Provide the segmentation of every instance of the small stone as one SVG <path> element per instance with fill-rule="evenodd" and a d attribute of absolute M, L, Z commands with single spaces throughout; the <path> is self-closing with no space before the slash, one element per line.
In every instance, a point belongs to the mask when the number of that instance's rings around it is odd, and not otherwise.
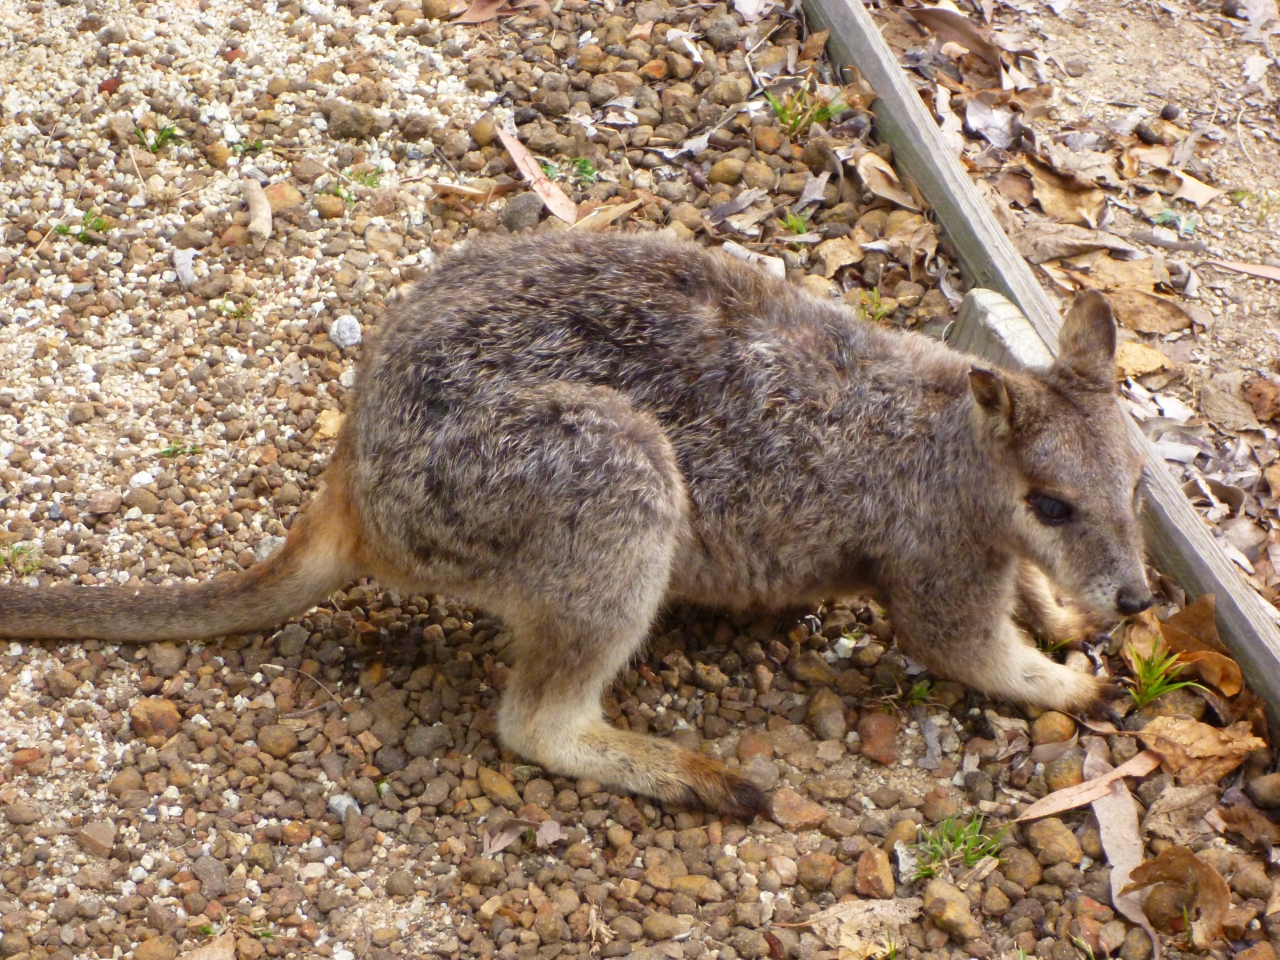
<path fill-rule="evenodd" d="M 214 167 L 218 169 L 225 169 L 233 154 L 232 150 L 225 142 L 217 141 L 205 147 L 204 151 L 206 160 Z"/>
<path fill-rule="evenodd" d="M 164 698 L 153 697 L 139 701 L 130 709 L 129 714 L 133 731 L 136 736 L 158 747 L 178 731 L 182 718 L 174 703 Z"/>
<path fill-rule="evenodd" d="M 87 422 L 95 417 L 95 410 L 92 402 L 78 402 L 72 404 L 68 413 L 67 418 L 68 424 L 77 425 Z"/>
<path fill-rule="evenodd" d="M 327 168 L 319 162 L 310 158 L 303 158 L 293 164 L 291 168 L 291 174 L 296 181 L 305 185 L 313 183 L 328 172 Z"/>
<path fill-rule="evenodd" d="M 423 0 L 422 8 L 423 16 L 429 19 L 436 20 L 445 20 L 452 16 L 454 11 L 451 0 Z"/>
<path fill-rule="evenodd" d="M 827 687 L 820 687 L 810 700 L 807 709 L 807 722 L 821 741 L 842 741 L 848 731 L 844 704 L 839 695 Z"/>
<path fill-rule="evenodd" d="M 404 747 L 407 753 L 413 757 L 423 757 L 430 756 L 435 750 L 452 746 L 453 738 L 447 726 L 441 725 L 422 725 L 412 728 L 405 740 Z"/>
<path fill-rule="evenodd" d="M 481 789 L 490 800 L 512 811 L 518 810 L 523 804 L 523 800 L 510 781 L 499 773 L 490 769 L 481 767 L 477 774 Z"/>
<path fill-rule="evenodd" d="M 941 930 L 949 934 L 957 942 L 962 943 L 980 939 L 983 933 L 981 925 L 972 917 L 969 898 L 952 884 L 940 878 L 935 878 L 928 883 L 923 894 L 923 907 L 925 915 Z"/>
<path fill-rule="evenodd" d="M 774 795 L 771 808 L 771 816 L 775 823 L 789 831 L 796 831 L 816 828 L 828 819 L 829 814 L 823 807 L 805 799 L 790 788 L 782 788 Z"/>
<path fill-rule="evenodd" d="M 143 515 L 153 515 L 158 513 L 160 509 L 160 502 L 158 497 L 153 493 L 143 488 L 131 488 L 125 495 L 123 501 L 126 507 L 137 507 Z"/>
<path fill-rule="evenodd" d="M 492 114 L 485 113 L 468 129 L 471 137 L 479 147 L 483 148 L 493 143 L 497 138 L 497 126 Z"/>
<path fill-rule="evenodd" d="M 1153 953 L 1152 943 L 1147 933 L 1139 927 L 1135 926 L 1129 929 L 1126 935 L 1119 954 L 1122 960 L 1150 960 Z"/>
<path fill-rule="evenodd" d="M 501 216 L 501 221 L 504 226 L 513 233 L 531 229 L 537 226 L 542 215 L 543 205 L 541 198 L 534 192 L 526 192 L 514 196 L 508 199 Z"/>
<path fill-rule="evenodd" d="M 340 100 L 328 102 L 328 132 L 333 138 L 346 139 L 362 139 L 369 136 L 373 129 L 377 116 L 373 109 L 364 104 Z"/>
<path fill-rule="evenodd" d="M 1043 876 L 1043 868 L 1034 855 L 1020 847 L 1009 847 L 1001 852 L 1001 870 L 1008 880 L 1027 890 L 1040 883 Z"/>
<path fill-rule="evenodd" d="M 1246 792 L 1250 799 L 1259 807 L 1266 809 L 1275 809 L 1280 808 L 1280 773 L 1272 773 L 1251 779 L 1246 786 Z"/>
<path fill-rule="evenodd" d="M 213 235 L 211 231 L 200 229 L 189 224 L 185 224 L 170 240 L 171 245 L 178 249 L 203 249 L 212 243 Z"/>
<path fill-rule="evenodd" d="M 1084 757 L 1078 751 L 1045 764 L 1045 780 L 1048 787 L 1051 791 L 1060 790 L 1083 783 L 1083 767 Z"/>
<path fill-rule="evenodd" d="M 706 178 L 711 182 L 731 185 L 736 184 L 741 178 L 746 165 L 744 161 L 730 157 L 726 157 L 713 164 Z"/>
<path fill-rule="evenodd" d="M 717 80 L 707 89 L 706 98 L 713 103 L 725 106 L 732 106 L 746 100 L 751 90 L 751 83 L 748 78 L 729 75 Z"/>
<path fill-rule="evenodd" d="M 1234 954 L 1234 960 L 1277 960 L 1276 950 L 1271 942 L 1263 940 L 1257 942 L 1247 949 Z"/>
<path fill-rule="evenodd" d="M 1232 874 L 1229 879 L 1230 888 L 1244 898 L 1249 899 L 1269 900 L 1272 894 L 1272 884 L 1262 863 L 1254 860 L 1245 860 Z"/>
<path fill-rule="evenodd" d="M 990 886 L 985 891 L 981 903 L 981 910 L 984 915 L 992 917 L 1001 917 L 1011 908 L 1011 902 L 1008 896 L 997 886 Z"/>
<path fill-rule="evenodd" d="M 293 730 L 286 726 L 279 724 L 272 724 L 261 728 L 257 733 L 256 740 L 259 748 L 276 759 L 282 759 L 297 749 L 298 742 L 297 737 Z"/>
<path fill-rule="evenodd" d="M 870 798 L 875 805 L 881 809 L 887 809 L 897 804 L 902 799 L 902 791 L 887 785 L 883 785 L 878 787 L 869 794 Z"/>
<path fill-rule="evenodd" d="M 778 127 L 768 126 L 757 126 L 752 129 L 752 136 L 758 150 L 768 154 L 776 153 L 786 141 Z"/>
<path fill-rule="evenodd" d="M 776 786 L 780 778 L 780 773 L 777 763 L 763 755 L 754 755 L 739 768 L 739 772 L 763 791 L 771 790 Z"/>
<path fill-rule="evenodd" d="M 352 314 L 344 314 L 335 319 L 328 332 L 330 340 L 337 346 L 343 349 L 357 345 L 362 341 L 362 331 L 358 320 Z"/>
<path fill-rule="evenodd" d="M 893 871 L 888 854 L 883 849 L 873 846 L 864 851 L 857 864 L 855 888 L 860 896 L 878 899 L 888 899 L 893 897 L 896 889 Z"/>
<path fill-rule="evenodd" d="M 148 654 L 148 660 L 151 671 L 155 676 L 166 678 L 174 677 L 186 665 L 186 654 L 177 644 L 169 642 L 159 642 L 151 645 Z"/>
<path fill-rule="evenodd" d="M 819 892 L 827 889 L 830 885 L 831 881 L 840 865 L 838 860 L 833 856 L 821 853 L 811 853 L 800 857 L 797 861 L 797 877 L 800 884 L 812 892 Z"/>
<path fill-rule="evenodd" d="M 727 53 L 737 46 L 742 36 L 742 29 L 734 18 L 729 15 L 716 18 L 707 29 L 705 35 L 707 40 L 714 49 L 722 53 Z"/>
<path fill-rule="evenodd" d="M 861 743 L 861 755 L 886 766 L 895 764 L 899 757 L 895 743 L 898 730 L 896 718 L 888 714 L 876 712 L 863 715 L 858 721 L 857 730 Z"/>
<path fill-rule="evenodd" d="M 107 785 L 107 790 L 110 795 L 118 797 L 129 791 L 139 790 L 143 787 L 144 781 L 141 773 L 135 765 L 123 769 L 116 774 Z"/>
<path fill-rule="evenodd" d="M 79 689 L 80 681 L 71 672 L 61 669 L 54 669 L 45 675 L 45 679 L 49 693 L 58 698 L 70 697 Z"/>
<path fill-rule="evenodd" d="M 798 657 L 788 661 L 787 668 L 793 678 L 801 683 L 834 686 L 838 678 L 837 672 L 814 650 L 809 650 Z"/>
<path fill-rule="evenodd" d="M 936 823 L 951 817 L 957 816 L 959 812 L 959 804 L 941 787 L 937 787 L 926 796 L 921 808 L 921 812 L 930 823 Z"/>
<path fill-rule="evenodd" d="M 1066 73 L 1073 78 L 1078 78 L 1082 76 L 1090 69 L 1088 61 L 1079 57 L 1073 57 L 1066 60 L 1063 65 Z"/>
<path fill-rule="evenodd" d="M 919 826 L 914 820 L 905 817 L 894 822 L 890 827 L 885 836 L 885 842 L 882 849 L 887 853 L 893 851 L 899 841 L 908 845 L 914 844 L 918 839 Z"/>
<path fill-rule="evenodd" d="M 3 808 L 4 815 L 11 824 L 21 826 L 29 825 L 38 822 L 42 817 L 40 811 L 30 802 L 23 800 L 17 800 Z"/>
<path fill-rule="evenodd" d="M 642 929 L 645 936 L 655 941 L 668 940 L 687 933 L 690 928 L 687 922 L 671 915 L 663 913 L 656 912 L 651 914 L 642 921 Z"/>
<path fill-rule="evenodd" d="M 156 937 L 145 941 L 134 948 L 133 954 L 134 960 L 173 960 L 177 955 L 177 945 L 170 937 Z"/>
<path fill-rule="evenodd" d="M 1073 832 L 1059 818 L 1046 818 L 1033 822 L 1027 830 L 1028 843 L 1041 865 L 1048 866 L 1066 861 L 1077 866 L 1083 858 L 1083 852 Z"/>
<path fill-rule="evenodd" d="M 321 219 L 329 220 L 341 218 L 346 212 L 346 202 L 339 197 L 331 194 L 317 194 L 313 199 L 312 204 Z"/>
<path fill-rule="evenodd" d="M 298 188 L 288 181 L 281 181 L 269 185 L 262 190 L 268 201 L 273 214 L 277 212 L 303 204 L 305 197 Z"/>
<path fill-rule="evenodd" d="M 1032 740 L 1034 744 L 1038 745 L 1068 741 L 1075 734 L 1076 726 L 1074 719 L 1067 715 L 1054 711 L 1047 711 L 1034 721 L 1031 727 Z"/>
<path fill-rule="evenodd" d="M 388 877 L 384 886 L 386 893 L 391 896 L 412 897 L 415 889 L 413 875 L 405 871 L 397 871 Z"/>

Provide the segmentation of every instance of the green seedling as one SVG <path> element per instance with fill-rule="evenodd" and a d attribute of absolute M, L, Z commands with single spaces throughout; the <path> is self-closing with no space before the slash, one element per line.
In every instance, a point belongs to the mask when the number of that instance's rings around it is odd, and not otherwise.
<path fill-rule="evenodd" d="M 2 555 L 4 568 L 10 571 L 11 575 L 20 578 L 29 576 L 37 571 L 41 565 L 33 547 L 27 544 L 16 544 L 8 548 Z"/>
<path fill-rule="evenodd" d="M 788 232 L 794 235 L 802 235 L 808 232 L 808 213 L 796 213 L 788 211 L 786 215 L 778 220 L 781 226 Z"/>
<path fill-rule="evenodd" d="M 233 154 L 241 157 L 247 154 L 259 152 L 265 148 L 265 141 L 261 139 L 251 142 L 242 140 L 231 146 L 230 149 Z"/>
<path fill-rule="evenodd" d="M 559 177 L 559 170 L 555 164 L 544 159 L 539 159 L 538 162 L 545 175 L 551 179 L 555 179 Z"/>
<path fill-rule="evenodd" d="M 1068 638 L 1057 641 L 1051 641 L 1044 634 L 1037 632 L 1035 635 L 1036 644 L 1038 648 L 1047 655 L 1051 655 L 1056 653 L 1074 642 L 1074 638 Z"/>
<path fill-rule="evenodd" d="M 862 319 L 877 323 L 882 322 L 892 311 L 893 307 L 883 303 L 878 288 L 873 288 L 862 291 L 859 302 L 856 307 Z"/>
<path fill-rule="evenodd" d="M 848 108 L 839 98 L 833 101 L 822 97 L 804 87 L 788 90 L 781 99 L 766 90 L 764 95 L 778 120 L 793 138 L 805 133 L 813 123 L 825 124 L 833 117 Z"/>
<path fill-rule="evenodd" d="M 356 203 L 356 198 L 353 193 L 342 185 L 335 184 L 323 192 L 337 197 L 347 203 Z"/>
<path fill-rule="evenodd" d="M 97 242 L 103 239 L 100 235 L 108 229 L 110 225 L 108 220 L 91 210 L 87 210 L 82 213 L 80 224 L 59 224 L 54 227 L 54 232 L 61 236 L 75 235 L 81 239 L 92 242 Z"/>
<path fill-rule="evenodd" d="M 1184 670 L 1186 665 L 1178 662 L 1178 655 L 1172 652 L 1162 655 L 1162 648 L 1157 645 L 1149 657 L 1144 658 L 1137 650 L 1133 650 L 1134 677 L 1130 680 L 1131 686 L 1129 693 L 1136 705 L 1140 709 L 1159 697 L 1178 689 L 1188 688 L 1205 689 L 1202 685 L 1190 680 L 1176 680 L 1177 676 Z"/>
<path fill-rule="evenodd" d="M 598 179 L 598 172 L 589 158 L 579 157 L 571 161 L 571 165 L 574 175 L 581 181 L 587 183 L 595 183 Z"/>
<path fill-rule="evenodd" d="M 986 857 L 996 855 L 1007 828 L 1002 828 L 993 836 L 983 835 L 984 817 L 979 815 L 964 825 L 954 817 L 947 818 L 933 828 L 922 828 L 920 841 L 912 847 L 918 861 L 916 880 L 948 875 L 953 868 L 974 866 Z"/>
<path fill-rule="evenodd" d="M 242 319 L 252 315 L 253 297 L 238 305 L 229 300 L 214 300 L 210 302 L 210 307 L 218 314 L 226 318 L 237 319 Z"/>
<path fill-rule="evenodd" d="M 181 140 L 174 126 L 167 126 L 158 131 L 145 130 L 135 126 L 135 134 L 141 142 L 142 146 L 152 154 L 157 154 L 172 142 Z"/>
<path fill-rule="evenodd" d="M 159 451 L 159 456 L 166 459 L 170 459 L 183 456 L 196 455 L 201 453 L 202 449 L 199 445 L 191 444 L 182 444 L 175 442 L 171 442 Z"/>

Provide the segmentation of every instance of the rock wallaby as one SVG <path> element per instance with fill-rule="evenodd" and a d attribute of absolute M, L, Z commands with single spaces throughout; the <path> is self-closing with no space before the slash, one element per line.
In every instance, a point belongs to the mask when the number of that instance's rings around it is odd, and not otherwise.
<path fill-rule="evenodd" d="M 1133 614 L 1150 604 L 1137 519 L 1140 467 L 1114 394 L 1115 327 L 1110 308 L 1097 292 L 1078 296 L 1062 327 L 1059 357 L 1052 367 L 1024 374 L 992 370 L 925 337 L 875 326 L 720 252 L 662 238 L 628 235 L 560 236 L 478 242 L 444 258 L 388 319 L 367 356 L 321 492 L 295 521 L 283 548 L 248 571 L 209 582 L 140 589 L 0 587 L 0 636 L 12 638 L 199 639 L 270 629 L 365 575 L 406 594 L 445 593 L 501 615 L 514 634 L 514 666 L 500 709 L 500 737 L 510 749 L 560 775 L 590 778 L 668 802 L 748 815 L 765 805 L 757 787 L 701 753 L 614 728 L 600 716 L 601 691 L 638 652 L 663 605 L 685 601 L 738 611 L 779 609 L 863 590 L 888 603 L 900 645 L 930 669 L 996 697 L 1065 711 L 1088 707 L 1104 692 L 1105 681 L 1055 663 L 1038 652 L 1012 617 L 1028 606 L 1035 626 L 1056 634 L 1072 627 L 1055 591 L 1101 619 Z"/>

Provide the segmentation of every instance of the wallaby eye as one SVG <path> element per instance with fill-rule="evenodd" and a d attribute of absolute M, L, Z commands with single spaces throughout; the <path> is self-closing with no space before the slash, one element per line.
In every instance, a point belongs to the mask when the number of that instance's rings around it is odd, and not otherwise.
<path fill-rule="evenodd" d="M 1059 525 L 1067 522 L 1072 518 L 1074 511 L 1071 505 L 1059 499 L 1043 494 L 1033 494 L 1028 498 L 1028 502 L 1039 521 L 1047 525 Z"/>

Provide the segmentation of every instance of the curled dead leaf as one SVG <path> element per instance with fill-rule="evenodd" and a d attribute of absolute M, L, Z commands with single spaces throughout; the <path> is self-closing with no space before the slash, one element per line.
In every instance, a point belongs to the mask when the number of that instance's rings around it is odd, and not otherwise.
<path fill-rule="evenodd" d="M 861 262 L 865 255 L 861 245 L 847 237 L 838 237 L 824 241 L 814 248 L 815 254 L 823 261 L 825 277 L 832 278 L 842 267 Z"/>
<path fill-rule="evenodd" d="M 1173 300 L 1142 290 L 1126 287 L 1107 290 L 1107 298 L 1119 323 L 1129 329 L 1148 334 L 1166 334 L 1188 329 L 1192 326 L 1192 318 Z"/>
<path fill-rule="evenodd" d="M 1227 921 L 1231 903 L 1230 891 L 1224 879 L 1211 865 L 1201 860 L 1185 847 L 1174 846 L 1166 848 L 1154 861 L 1146 861 L 1131 872 L 1129 884 L 1120 892 L 1128 893 L 1162 882 L 1185 884 L 1195 889 L 1197 917 L 1193 922 L 1191 930 L 1193 942 L 1198 949 L 1205 950 L 1221 937 L 1223 925 Z"/>
<path fill-rule="evenodd" d="M 1175 774 L 1179 786 L 1216 782 L 1240 765 L 1249 753 L 1266 746 L 1265 741 L 1253 735 L 1249 722 L 1242 721 L 1225 728 L 1216 728 L 1188 717 L 1156 717 L 1140 731 L 1139 736 L 1149 749 L 1160 756 L 1165 767 Z"/>
<path fill-rule="evenodd" d="M 888 900 L 865 900 L 838 903 L 812 916 L 807 923 L 815 934 L 833 948 L 839 950 L 840 960 L 863 960 L 882 955 L 889 940 L 901 943 L 904 939 L 902 928 L 916 919 L 921 911 L 924 902 L 919 897 Z"/>
<path fill-rule="evenodd" d="M 1048 217 L 1068 223 L 1075 223 L 1095 229 L 1106 202 L 1106 193 L 1093 184 L 1083 183 L 1071 177 L 1059 174 L 1046 164 L 1033 158 L 1028 158 L 1028 166 L 1031 172 L 1033 194 Z"/>
<path fill-rule="evenodd" d="M 1280 844 L 1280 827 L 1250 803 L 1239 803 L 1219 807 L 1216 813 L 1226 829 L 1245 837 L 1256 846 L 1268 848 Z"/>
<path fill-rule="evenodd" d="M 1169 368 L 1171 364 L 1169 358 L 1156 348 L 1141 342 L 1129 341 L 1117 345 L 1116 360 L 1117 369 L 1123 377 L 1135 378 L 1160 370 Z"/>
<path fill-rule="evenodd" d="M 875 195 L 912 211 L 919 211 L 920 207 L 906 190 L 902 186 L 897 174 L 889 164 L 877 154 L 868 150 L 856 161 L 856 170 L 865 188 Z"/>

